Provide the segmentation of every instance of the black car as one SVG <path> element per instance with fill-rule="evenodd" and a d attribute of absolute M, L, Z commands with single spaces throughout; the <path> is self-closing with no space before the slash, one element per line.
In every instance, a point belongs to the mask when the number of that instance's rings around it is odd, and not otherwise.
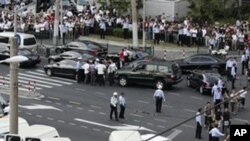
<path fill-rule="evenodd" d="M 205 54 L 196 54 L 198 55 L 193 55 L 181 60 L 177 60 L 177 62 L 182 70 L 183 73 L 188 73 L 190 71 L 198 69 L 199 70 L 215 70 L 222 74 L 226 72 L 226 60 L 223 59 L 216 56 Z"/>
<path fill-rule="evenodd" d="M 79 42 L 85 43 L 88 47 L 93 48 L 98 48 L 97 52 L 97 56 L 102 57 L 106 56 L 106 55 L 108 52 L 108 48 L 103 46 L 103 45 L 100 44 L 92 41 L 86 40 L 82 40 Z"/>
<path fill-rule="evenodd" d="M 40 56 L 36 54 L 35 54 L 28 49 L 24 48 L 20 48 L 22 49 L 18 49 L 18 55 L 21 55 L 27 57 L 28 59 L 27 61 L 23 62 L 20 63 L 20 67 L 33 67 L 40 63 L 41 61 Z M 4 60 L 10 57 L 10 52 L 8 51 L 4 51 L 0 53 L 0 60 Z"/>
<path fill-rule="evenodd" d="M 189 76 L 187 76 L 187 83 L 186 83 L 188 87 L 192 87 L 197 89 L 201 94 L 211 94 L 212 87 L 213 87 L 216 82 L 218 82 L 218 81 L 221 76 L 219 73 L 212 71 L 207 71 L 195 70 L 194 72 L 193 70 Z"/>
<path fill-rule="evenodd" d="M 48 63 L 50 64 L 56 62 L 58 62 L 64 60 L 76 60 L 85 61 L 85 62 L 89 60 L 93 60 L 96 58 L 92 55 L 87 53 L 80 53 L 73 51 L 67 51 L 60 54 L 51 56 L 48 59 Z"/>
<path fill-rule="evenodd" d="M 76 71 L 76 63 L 78 63 L 74 60 L 62 60 L 62 61 L 52 64 L 45 65 L 44 68 L 45 73 L 49 76 L 53 76 L 51 75 L 66 77 L 76 79 L 78 78 Z M 82 73 L 85 71 L 82 69 L 80 69 L 81 73 Z M 81 66 L 82 65 L 86 62 L 81 62 Z"/>
<path fill-rule="evenodd" d="M 97 46 L 96 44 L 92 43 L 86 43 L 82 41 L 74 41 L 69 43 L 64 46 L 60 46 L 56 47 L 55 52 L 57 53 L 61 53 L 67 51 L 76 51 L 80 53 L 87 53 L 95 56 L 102 57 L 102 56 L 107 54 L 107 49 L 101 46 Z"/>
<path fill-rule="evenodd" d="M 118 81 L 119 85 L 123 86 L 127 86 L 127 85 L 132 83 L 135 84 L 139 84 L 151 86 L 158 88 L 162 87 L 163 88 L 177 84 L 182 81 L 182 74 L 178 64 L 171 62 L 167 62 L 163 60 L 157 59 L 153 58 L 155 59 L 147 60 L 141 60 L 135 61 L 124 67 L 116 72 L 115 77 Z"/>

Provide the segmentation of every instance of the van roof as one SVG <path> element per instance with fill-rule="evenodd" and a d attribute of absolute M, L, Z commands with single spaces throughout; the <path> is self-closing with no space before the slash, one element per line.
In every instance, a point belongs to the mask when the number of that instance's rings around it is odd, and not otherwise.
<path fill-rule="evenodd" d="M 1 36 L 14 37 L 15 33 L 14 35 L 14 32 L 1 32 L 0 35 Z M 19 34 L 21 36 L 29 38 L 30 37 L 34 37 L 34 35 L 30 34 L 21 33 L 17 32 L 17 34 Z"/>
<path fill-rule="evenodd" d="M 71 141 L 71 139 L 65 137 L 61 137 L 59 138 L 49 138 L 43 139 L 40 141 Z"/>
<path fill-rule="evenodd" d="M 4 116 L 6 117 L 0 118 L 0 133 L 8 133 L 9 131 L 9 116 Z M 19 117 L 18 119 L 19 127 L 18 125 L 20 131 L 21 128 L 25 128 L 29 126 L 28 121 L 23 118 Z"/>
<path fill-rule="evenodd" d="M 26 128 L 21 128 L 23 129 L 19 130 L 19 135 L 22 137 L 33 137 L 42 138 L 45 134 L 55 132 L 56 135 L 54 135 L 59 137 L 59 135 L 56 129 L 53 127 L 45 125 L 40 125 L 36 124 L 38 125 L 33 125 Z M 48 138 L 47 136 L 46 138 Z"/>
<path fill-rule="evenodd" d="M 109 141 L 124 141 L 126 138 L 126 141 L 142 141 L 140 134 L 138 131 L 114 131 L 110 134 L 109 139 Z"/>

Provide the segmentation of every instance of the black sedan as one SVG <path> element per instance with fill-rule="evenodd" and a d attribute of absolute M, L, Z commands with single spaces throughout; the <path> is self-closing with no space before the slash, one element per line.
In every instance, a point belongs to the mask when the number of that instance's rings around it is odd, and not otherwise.
<path fill-rule="evenodd" d="M 78 77 L 76 71 L 76 66 L 77 62 L 73 60 L 62 60 L 62 61 L 52 64 L 45 65 L 44 68 L 45 73 L 49 76 L 54 76 L 52 75 L 58 76 L 70 78 L 77 79 Z M 81 69 L 80 70 L 82 74 L 85 71 Z M 81 66 L 82 65 L 86 62 L 81 62 Z"/>
<path fill-rule="evenodd" d="M 182 70 L 183 73 L 189 73 L 189 71 L 194 70 L 215 70 L 222 74 L 226 72 L 226 60 L 223 59 L 216 56 L 205 54 L 196 54 L 198 55 L 193 55 L 181 60 L 177 60 L 177 62 Z"/>
<path fill-rule="evenodd" d="M 100 44 L 92 41 L 86 40 L 82 40 L 79 42 L 85 43 L 88 47 L 93 48 L 98 48 L 97 52 L 97 56 L 102 57 L 104 57 L 108 52 L 108 48 L 103 46 L 103 45 Z"/>
<path fill-rule="evenodd" d="M 48 59 L 48 63 L 50 64 L 56 62 L 58 62 L 64 60 L 76 60 L 85 61 L 85 62 L 89 60 L 93 60 L 96 58 L 92 55 L 87 53 L 80 53 L 73 51 L 67 51 L 60 54 L 51 56 Z"/>
<path fill-rule="evenodd" d="M 58 46 L 55 50 L 56 53 L 61 53 L 67 51 L 76 51 L 80 53 L 88 53 L 92 55 L 100 57 L 107 54 L 107 49 L 106 49 L 103 47 L 95 45 L 98 43 L 94 44 L 95 43 L 86 43 L 82 41 L 74 41 L 76 42 L 71 42 L 67 44 L 64 46 Z"/>
<path fill-rule="evenodd" d="M 188 87 L 192 87 L 196 89 L 202 94 L 210 94 L 211 96 L 211 92 L 212 88 L 216 82 L 220 79 L 221 75 L 219 73 L 212 71 L 208 71 L 194 70 L 196 71 L 191 71 L 191 74 L 187 76 L 187 83 L 186 83 Z M 225 87 L 224 85 L 223 91 L 225 91 Z"/>
<path fill-rule="evenodd" d="M 33 67 L 40 63 L 41 61 L 40 56 L 31 52 L 29 49 L 21 48 L 23 49 L 18 49 L 18 55 L 21 55 L 27 57 L 28 59 L 27 61 L 20 63 L 20 67 Z M 0 53 L 0 60 L 4 60 L 10 57 L 10 52 L 8 51 L 4 51 Z"/>

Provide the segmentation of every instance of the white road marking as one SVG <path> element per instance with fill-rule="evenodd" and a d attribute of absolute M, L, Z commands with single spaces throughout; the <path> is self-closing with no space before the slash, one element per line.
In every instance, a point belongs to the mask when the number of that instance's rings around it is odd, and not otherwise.
<path fill-rule="evenodd" d="M 46 103 L 51 103 L 53 102 L 49 100 L 45 100 Z"/>
<path fill-rule="evenodd" d="M 150 103 L 148 101 L 138 100 L 139 103 L 148 104 Z"/>
<path fill-rule="evenodd" d="M 140 123 L 140 121 L 138 120 L 134 120 L 134 122 Z"/>
<path fill-rule="evenodd" d="M 131 116 L 139 117 L 142 118 L 144 116 L 141 115 L 130 113 Z"/>
<path fill-rule="evenodd" d="M 24 114 L 31 115 L 32 115 L 32 113 L 27 112 Z"/>
<path fill-rule="evenodd" d="M 205 100 L 203 98 L 195 96 L 191 96 L 192 99 L 194 99 L 202 101 Z"/>
<path fill-rule="evenodd" d="M 40 115 L 36 115 L 36 117 L 41 118 L 43 117 Z"/>
<path fill-rule="evenodd" d="M 29 85 L 29 81 L 27 81 L 19 79 L 18 81 L 20 86 L 22 86 L 26 88 L 30 88 L 28 87 L 33 88 L 34 87 L 34 83 L 33 82 L 30 84 Z M 48 85 L 37 83 L 36 84 L 36 88 L 37 90 L 41 90 L 42 88 L 39 87 L 50 88 L 51 88 L 53 87 Z M 6 80 L 10 81 L 10 78 L 8 77 L 6 77 Z"/>
<path fill-rule="evenodd" d="M 49 96 L 46 98 L 54 100 L 58 100 L 59 102 L 60 98 L 52 97 Z"/>
<path fill-rule="evenodd" d="M 96 111 L 89 109 L 88 110 L 88 111 L 93 113 L 94 112 Z"/>
<path fill-rule="evenodd" d="M 101 107 L 94 105 L 90 105 L 90 107 L 98 109 L 101 109 Z"/>
<path fill-rule="evenodd" d="M 49 76 L 50 78 L 54 78 L 59 80 L 71 82 L 77 82 L 74 80 L 68 79 L 57 77 Z M 35 71 L 42 73 L 46 73 L 42 70 L 37 70 Z M 45 74 L 43 75 L 48 77 L 48 75 Z M 34 73 L 34 72 L 33 71 L 33 73 Z M 41 75 L 42 75 L 42 74 L 41 73 Z"/>
<path fill-rule="evenodd" d="M 185 107 L 184 111 L 195 113 L 197 112 L 197 111 L 190 109 L 186 109 Z"/>
<path fill-rule="evenodd" d="M 53 118 L 49 117 L 47 117 L 47 119 L 53 121 L 51 120 L 55 120 Z"/>
<path fill-rule="evenodd" d="M 110 132 L 108 131 L 104 131 L 105 134 L 110 134 Z"/>
<path fill-rule="evenodd" d="M 94 131 L 100 132 L 102 130 L 95 128 L 93 128 L 93 132 Z"/>
<path fill-rule="evenodd" d="M 168 136 L 166 137 L 171 140 L 172 140 L 181 133 L 182 133 L 182 130 L 174 129 L 174 132 L 172 133 Z"/>
<path fill-rule="evenodd" d="M 195 127 L 191 125 L 183 124 L 181 126 L 190 128 L 194 129 Z"/>
<path fill-rule="evenodd" d="M 70 122 L 69 125 L 75 126 L 77 124 Z"/>
<path fill-rule="evenodd" d="M 153 123 L 146 122 L 148 123 L 145 124 L 152 126 L 153 126 Z"/>
<path fill-rule="evenodd" d="M 81 125 L 83 126 L 79 126 L 86 129 L 89 127 L 85 126 Z"/>
<path fill-rule="evenodd" d="M 106 115 L 106 113 L 100 112 L 98 113 L 101 115 Z"/>
<path fill-rule="evenodd" d="M 167 127 L 161 125 L 157 125 L 158 128 L 163 128 L 163 129 Z"/>
<path fill-rule="evenodd" d="M 96 91 L 95 94 L 101 95 L 105 95 L 105 93 Z"/>
<path fill-rule="evenodd" d="M 65 121 L 61 120 L 57 120 L 57 122 L 61 123 L 65 123 Z"/>
<path fill-rule="evenodd" d="M 174 107 L 169 105 L 163 104 L 163 107 L 169 108 L 173 108 Z"/>
<path fill-rule="evenodd" d="M 55 86 L 63 86 L 60 84 L 49 82 L 48 82 L 45 80 L 39 80 L 31 78 L 19 76 L 17 77 L 21 80 L 27 80 L 27 83 L 29 81 L 33 81 L 33 82 L 47 84 Z M 8 75 L 9 77 L 9 74 Z M 8 79 L 9 79 L 9 78 L 8 77 Z"/>
<path fill-rule="evenodd" d="M 72 85 L 72 83 L 68 82 L 61 81 L 53 79 L 40 77 L 36 76 L 23 73 L 19 73 L 19 75 L 29 77 L 38 79 L 47 81 L 59 83 L 67 85 Z"/>
<path fill-rule="evenodd" d="M 82 107 L 78 107 L 75 109 L 79 110 L 83 110 L 83 108 Z"/>
<path fill-rule="evenodd" d="M 69 101 L 69 103 L 77 105 L 80 105 L 81 103 L 73 101 Z"/>
<path fill-rule="evenodd" d="M 175 96 L 180 96 L 180 94 L 171 92 L 169 92 L 167 93 Z"/>
<path fill-rule="evenodd" d="M 33 105 L 18 105 L 18 107 L 31 110 L 39 110 L 37 109 L 46 110 L 50 109 L 53 110 L 62 111 L 62 110 L 53 106 L 45 105 L 35 104 L 31 104 Z"/>
<path fill-rule="evenodd" d="M 249 121 L 244 119 L 236 118 L 234 118 L 234 120 L 245 123 L 249 123 Z"/>
<path fill-rule="evenodd" d="M 166 122 L 166 120 L 155 118 L 153 119 L 160 122 Z"/>
<path fill-rule="evenodd" d="M 28 81 L 25 82 L 26 83 L 27 82 L 27 84 L 19 83 L 19 85 L 20 87 L 18 88 L 23 87 L 25 89 L 30 89 L 28 88 L 33 89 L 34 85 L 33 87 L 33 82 L 30 86 L 28 83 Z M 0 83 L 4 83 L 8 85 L 10 85 L 10 80 L 9 82 L 10 78 L 6 78 L 6 80 L 0 80 Z M 43 88 L 37 87 L 36 88 L 37 90 L 41 90 Z M 19 82 L 21 82 L 20 80 Z"/>

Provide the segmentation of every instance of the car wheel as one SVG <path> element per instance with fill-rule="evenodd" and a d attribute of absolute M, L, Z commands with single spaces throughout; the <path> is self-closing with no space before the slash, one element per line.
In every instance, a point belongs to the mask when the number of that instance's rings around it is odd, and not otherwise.
<path fill-rule="evenodd" d="M 51 69 L 47 69 L 46 73 L 48 76 L 52 76 L 52 74 L 53 74 Z"/>
<path fill-rule="evenodd" d="M 63 53 L 63 50 L 58 48 L 56 50 L 55 48 L 55 53 L 58 54 Z"/>
<path fill-rule="evenodd" d="M 189 81 L 188 79 L 186 83 L 188 87 L 191 87 L 190 83 L 190 79 Z"/>
<path fill-rule="evenodd" d="M 164 82 L 161 80 L 157 80 L 155 84 L 155 87 L 158 89 L 163 89 L 164 87 Z"/>
<path fill-rule="evenodd" d="M 127 86 L 127 78 L 125 77 L 120 77 L 119 80 L 119 85 L 124 87 Z"/>
<path fill-rule="evenodd" d="M 204 92 L 203 87 L 200 87 L 199 90 L 200 94 L 204 94 Z"/>

